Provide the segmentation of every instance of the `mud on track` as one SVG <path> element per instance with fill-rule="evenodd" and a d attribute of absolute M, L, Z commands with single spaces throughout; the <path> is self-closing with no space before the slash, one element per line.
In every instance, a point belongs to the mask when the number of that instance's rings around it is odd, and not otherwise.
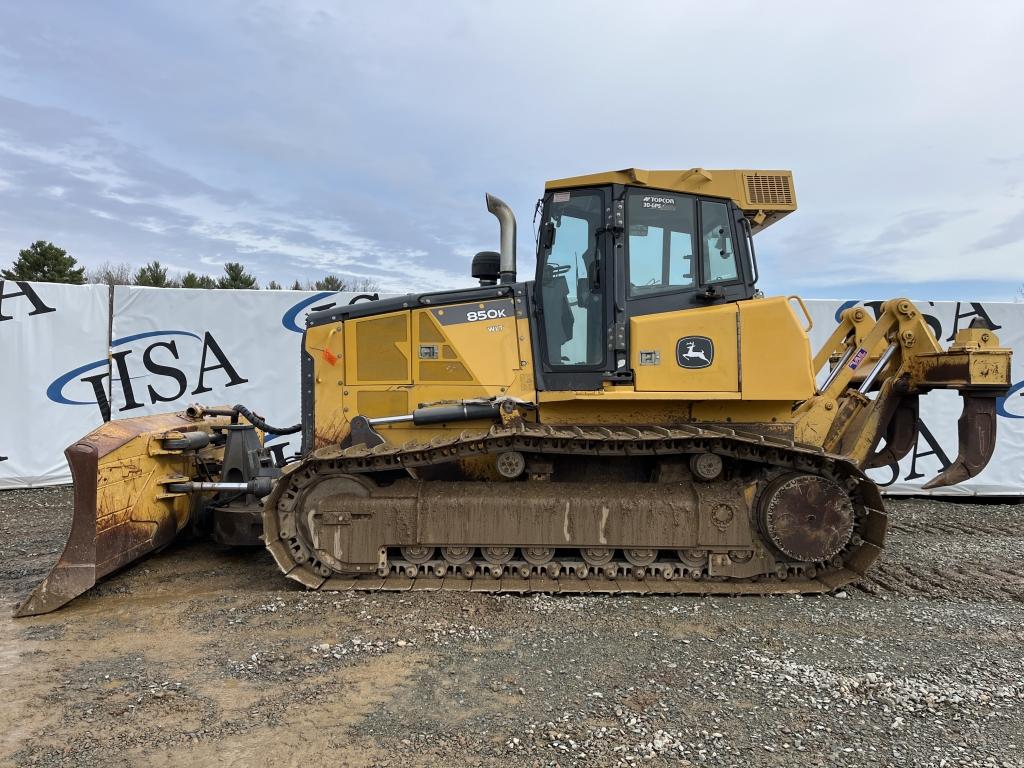
<path fill-rule="evenodd" d="M 892 500 L 888 549 L 865 583 L 838 596 L 710 599 L 681 596 L 497 596 L 479 593 L 309 593 L 281 577 L 265 551 L 222 551 L 206 542 L 180 543 L 107 580 L 57 614 L 15 621 L 9 611 L 55 560 L 68 526 L 71 500 L 69 489 L 0 492 L 0 742 L 0 765 L 334 765 L 347 766 L 510 765 L 1024 765 L 1024 507 Z"/>

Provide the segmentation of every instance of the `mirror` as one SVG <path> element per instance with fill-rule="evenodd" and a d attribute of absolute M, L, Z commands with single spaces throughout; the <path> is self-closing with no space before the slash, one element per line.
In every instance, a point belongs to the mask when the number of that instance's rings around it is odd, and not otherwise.
<path fill-rule="evenodd" d="M 586 307 L 586 297 L 591 293 L 590 281 L 587 276 L 577 278 L 575 305 L 579 307 Z"/>
<path fill-rule="evenodd" d="M 541 249 L 544 251 L 550 250 L 555 242 L 556 232 L 556 227 L 554 223 L 549 221 L 549 222 L 543 226 L 541 241 Z"/>
<path fill-rule="evenodd" d="M 726 259 L 730 257 L 727 251 L 727 246 L 724 227 L 719 227 L 717 231 L 717 237 L 715 241 L 715 249 L 718 251 L 721 258 Z"/>

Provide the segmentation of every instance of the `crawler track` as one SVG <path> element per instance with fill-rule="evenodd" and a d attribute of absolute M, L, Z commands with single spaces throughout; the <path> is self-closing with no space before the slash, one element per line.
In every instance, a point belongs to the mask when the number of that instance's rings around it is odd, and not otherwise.
<path fill-rule="evenodd" d="M 323 449 L 290 466 L 264 504 L 264 528 L 268 548 L 285 574 L 310 588 L 334 590 L 445 590 L 505 592 L 597 592 L 757 594 L 828 591 L 859 579 L 882 550 L 887 520 L 877 488 L 854 464 L 813 447 L 756 432 L 715 426 L 661 428 L 553 427 L 527 424 L 460 434 L 424 443 Z M 570 459 L 612 462 L 608 465 L 682 461 L 697 452 L 720 456 L 731 472 L 760 493 L 774 478 L 797 473 L 823 478 L 846 491 L 853 510 L 853 534 L 838 554 L 813 563 L 784 556 L 765 539 L 754 522 L 742 522 L 752 531 L 744 545 L 702 546 L 686 548 L 610 540 L 595 548 L 594 542 L 572 539 L 569 507 L 602 490 L 580 482 L 557 482 L 559 463 Z M 522 540 L 473 543 L 455 535 L 473 518 L 487 513 L 474 508 L 498 492 L 509 509 L 545 510 L 554 496 L 565 506 L 565 540 L 526 541 L 533 529 L 524 526 Z M 512 451 L 555 465 L 555 478 L 481 482 L 401 479 L 426 468 L 454 467 Z M 608 505 L 637 516 L 660 504 L 668 511 L 658 519 L 670 533 L 680 526 L 679 504 L 672 500 L 673 485 L 648 481 L 627 486 L 608 483 Z M 380 518 L 380 546 L 374 552 L 374 563 L 342 562 L 337 555 L 353 550 L 339 545 L 341 532 L 356 522 Z M 696 519 L 703 528 L 716 509 L 706 499 L 740 486 L 740 479 L 678 485 L 680 492 L 696 487 Z M 449 527 L 430 535 L 428 517 L 442 499 L 450 499 Z M 652 493 L 650 505 L 642 493 Z"/>

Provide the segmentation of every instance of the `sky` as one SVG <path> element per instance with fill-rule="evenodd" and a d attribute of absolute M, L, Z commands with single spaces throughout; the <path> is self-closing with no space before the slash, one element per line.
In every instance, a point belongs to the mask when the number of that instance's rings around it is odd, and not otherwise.
<path fill-rule="evenodd" d="M 472 254 L 498 248 L 497 222 L 484 210 L 485 191 L 507 200 L 518 216 L 520 278 L 533 274 L 533 208 L 546 179 L 617 169 L 757 168 L 793 170 L 800 209 L 756 238 L 763 291 L 842 300 L 880 298 L 1014 300 L 1024 279 L 1024 111 L 1019 78 L 1024 69 L 1024 4 L 820 2 L 403 2 L 343 3 L 315 0 L 126 2 L 4 3 L 0 8 L 0 265 L 36 239 L 52 240 L 85 264 L 161 261 L 173 271 L 220 272 L 225 261 L 243 261 L 262 283 L 315 279 L 328 273 L 373 279 L 387 292 L 469 286 Z"/>

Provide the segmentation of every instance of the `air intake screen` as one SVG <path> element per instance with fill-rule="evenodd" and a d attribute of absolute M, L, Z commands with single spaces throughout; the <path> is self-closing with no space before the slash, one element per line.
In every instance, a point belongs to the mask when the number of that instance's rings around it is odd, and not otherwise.
<path fill-rule="evenodd" d="M 408 317 L 404 313 L 374 319 L 360 320 L 356 322 L 356 364 L 357 378 L 362 382 L 386 382 L 405 383 L 411 381 L 409 368 Z"/>
<path fill-rule="evenodd" d="M 793 205 L 793 196 L 791 180 L 790 176 L 772 175 L 747 175 L 746 180 L 747 195 L 749 202 L 753 204 L 776 205 Z"/>

